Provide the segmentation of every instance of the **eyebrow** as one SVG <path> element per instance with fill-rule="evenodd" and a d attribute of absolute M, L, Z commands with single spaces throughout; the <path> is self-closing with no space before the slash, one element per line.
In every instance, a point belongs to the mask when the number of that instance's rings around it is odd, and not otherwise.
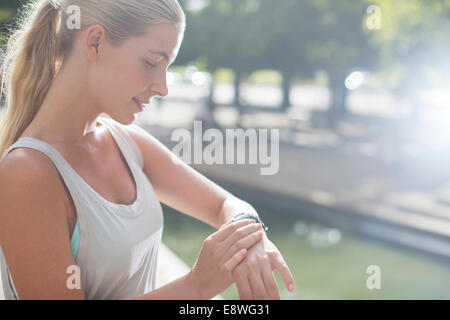
<path fill-rule="evenodd" d="M 148 51 L 152 53 L 157 54 L 162 56 L 169 62 L 170 62 L 170 58 L 168 54 L 166 52 L 162 52 L 154 51 L 150 49 Z"/>

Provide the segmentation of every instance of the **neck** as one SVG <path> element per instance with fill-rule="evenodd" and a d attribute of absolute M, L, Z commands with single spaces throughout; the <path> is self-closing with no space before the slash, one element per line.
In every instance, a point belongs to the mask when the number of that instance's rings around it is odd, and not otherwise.
<path fill-rule="evenodd" d="M 37 114 L 32 123 L 35 132 L 48 141 L 67 144 L 84 144 L 89 143 L 98 131 L 97 126 L 97 118 L 101 113 L 100 108 L 90 94 L 89 88 L 86 84 L 85 72 L 78 66 L 71 66 L 70 64 L 60 69 L 51 86 Z"/>

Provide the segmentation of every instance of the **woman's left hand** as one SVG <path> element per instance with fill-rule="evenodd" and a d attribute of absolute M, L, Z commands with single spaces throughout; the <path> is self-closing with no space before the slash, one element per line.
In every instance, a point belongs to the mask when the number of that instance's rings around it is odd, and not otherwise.
<path fill-rule="evenodd" d="M 248 250 L 246 258 L 233 270 L 232 274 L 238 290 L 239 294 L 241 300 L 266 300 L 268 299 L 279 300 L 280 296 L 277 284 L 273 272 L 274 270 L 278 270 L 288 290 L 292 292 L 294 289 L 294 280 L 290 270 L 276 246 L 265 235 L 258 243 Z"/>

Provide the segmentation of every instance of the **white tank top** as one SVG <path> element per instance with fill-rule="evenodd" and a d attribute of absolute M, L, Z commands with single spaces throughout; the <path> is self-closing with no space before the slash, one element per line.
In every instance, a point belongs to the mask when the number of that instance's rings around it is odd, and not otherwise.
<path fill-rule="evenodd" d="M 140 149 L 121 124 L 110 118 L 99 117 L 98 121 L 106 126 L 111 133 L 126 161 L 131 171 L 137 187 L 137 199 L 130 205 L 112 203 L 101 196 L 85 182 L 69 164 L 58 150 L 48 143 L 29 137 L 23 137 L 6 150 L 1 160 L 14 148 L 24 147 L 34 149 L 42 152 L 48 156 L 54 164 L 62 177 L 71 195 L 76 208 L 80 234 L 78 253 L 75 260 L 81 271 L 81 283 L 86 299 L 127 299 L 140 296 L 151 291 L 155 288 L 155 276 L 158 252 L 161 242 L 163 227 L 163 214 L 162 209 L 151 184 L 143 170 L 143 159 Z M 1 271 L 4 294 L 6 299 L 20 299 L 16 291 L 5 260 L 0 243 L 0 257 Z"/>

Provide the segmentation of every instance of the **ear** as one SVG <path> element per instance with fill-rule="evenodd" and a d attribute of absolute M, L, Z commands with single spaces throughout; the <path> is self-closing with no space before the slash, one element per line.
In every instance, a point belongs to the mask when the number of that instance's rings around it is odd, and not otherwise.
<path fill-rule="evenodd" d="M 103 26 L 97 24 L 95 25 L 89 26 L 85 32 L 84 37 L 84 47 L 86 51 L 87 55 L 89 61 L 96 61 L 99 57 L 101 52 L 102 44 L 104 44 L 106 34 Z"/>

